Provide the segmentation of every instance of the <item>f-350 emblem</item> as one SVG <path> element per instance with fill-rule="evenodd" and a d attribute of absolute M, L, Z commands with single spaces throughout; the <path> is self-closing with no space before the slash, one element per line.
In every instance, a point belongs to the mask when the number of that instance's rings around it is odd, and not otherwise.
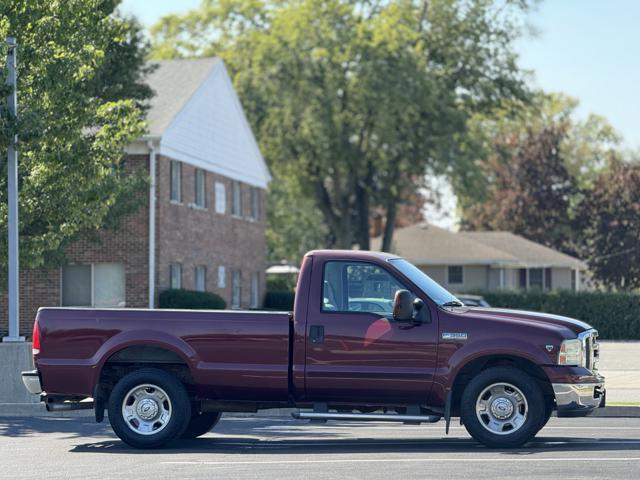
<path fill-rule="evenodd" d="M 446 332 L 442 333 L 442 339 L 447 340 L 466 340 L 467 338 L 467 333 L 461 332 Z"/>

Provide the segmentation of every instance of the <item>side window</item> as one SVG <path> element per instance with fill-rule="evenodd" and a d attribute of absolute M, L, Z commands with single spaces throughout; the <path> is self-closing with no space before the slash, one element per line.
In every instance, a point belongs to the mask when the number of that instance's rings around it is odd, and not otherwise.
<path fill-rule="evenodd" d="M 181 264 L 169 264 L 170 289 L 178 289 L 182 288 L 182 268 Z"/>
<path fill-rule="evenodd" d="M 325 263 L 323 279 L 323 292 L 322 311 L 329 312 L 367 312 L 389 314 L 393 313 L 393 301 L 396 291 L 405 288 L 391 275 L 385 270 L 376 265 L 363 262 L 353 262 L 332 261 Z"/>
<path fill-rule="evenodd" d="M 215 182 L 215 207 L 216 213 L 221 214 L 226 214 L 226 189 L 224 184 L 220 182 Z"/>
<path fill-rule="evenodd" d="M 242 197 L 241 184 L 237 181 L 233 181 L 232 186 L 232 215 L 239 217 L 243 216 L 242 215 Z"/>
<path fill-rule="evenodd" d="M 182 197 L 181 182 L 182 180 L 181 175 L 182 171 L 180 162 L 172 160 L 170 163 L 170 200 L 174 202 L 182 202 Z"/>
<path fill-rule="evenodd" d="M 206 173 L 204 170 L 196 168 L 195 171 L 195 206 L 202 208 L 206 208 Z"/>
<path fill-rule="evenodd" d="M 113 307 L 125 307 L 125 269 L 123 264 L 111 263 L 99 263 L 97 264 L 87 264 L 67 265 L 62 268 L 62 281 L 61 285 L 62 295 L 61 302 L 62 306 Z"/>

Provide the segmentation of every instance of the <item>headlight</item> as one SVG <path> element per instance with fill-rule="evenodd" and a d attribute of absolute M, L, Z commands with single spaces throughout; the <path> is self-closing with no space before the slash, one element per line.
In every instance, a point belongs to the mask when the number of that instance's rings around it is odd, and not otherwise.
<path fill-rule="evenodd" d="M 583 366 L 584 356 L 582 340 L 577 339 L 563 341 L 560 348 L 558 363 L 559 365 L 574 366 Z"/>

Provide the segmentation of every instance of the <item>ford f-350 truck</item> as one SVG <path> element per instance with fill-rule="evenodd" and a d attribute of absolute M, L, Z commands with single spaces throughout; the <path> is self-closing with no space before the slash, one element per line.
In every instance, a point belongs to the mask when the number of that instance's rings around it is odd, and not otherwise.
<path fill-rule="evenodd" d="M 596 371 L 599 352 L 596 331 L 581 321 L 553 315 L 500 309 L 467 307 L 423 272 L 400 257 L 373 251 L 310 251 L 303 259 L 292 313 L 282 312 L 59 308 L 40 308 L 33 328 L 34 371 L 22 372 L 26 389 L 41 396 L 48 410 L 94 409 L 97 422 L 103 420 L 105 409 L 115 433 L 126 443 L 137 448 L 157 448 L 177 439 L 199 437 L 213 428 L 223 412 L 251 411 L 279 407 L 299 408 L 294 417 L 319 421 L 395 421 L 415 424 L 444 420 L 448 432 L 450 419 L 457 416 L 476 440 L 490 447 L 516 447 L 532 439 L 557 409 L 557 416 L 584 416 L 605 404 L 604 378 Z"/>

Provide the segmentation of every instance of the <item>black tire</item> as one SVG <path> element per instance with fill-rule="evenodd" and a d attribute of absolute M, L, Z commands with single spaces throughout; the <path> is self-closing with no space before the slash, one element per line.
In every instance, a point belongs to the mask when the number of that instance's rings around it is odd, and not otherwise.
<path fill-rule="evenodd" d="M 135 448 L 149 449 L 162 447 L 181 436 L 187 426 L 191 417 L 191 406 L 188 394 L 183 384 L 171 373 L 159 369 L 145 368 L 130 373 L 122 378 L 116 385 L 112 391 L 109 399 L 108 412 L 109 420 L 115 433 L 122 441 Z M 151 418 L 147 423 L 153 427 L 149 433 L 141 434 L 136 431 L 136 419 L 127 420 L 123 414 L 124 401 L 133 401 L 134 397 L 130 393 L 135 389 L 144 385 L 152 386 L 143 390 L 151 396 L 156 395 L 163 397 L 166 392 L 166 400 L 156 402 L 156 406 L 171 413 L 162 419 Z M 133 402 L 129 407 L 134 411 L 139 412 L 140 403 Z M 152 433 L 156 428 L 158 433 Z M 149 410 L 142 413 L 149 414 Z"/>
<path fill-rule="evenodd" d="M 221 415 L 221 412 L 208 412 L 204 413 L 200 412 L 193 415 L 181 437 L 183 439 L 194 439 L 207 433 L 213 429 L 220 419 Z"/>
<path fill-rule="evenodd" d="M 554 409 L 554 400 L 551 398 L 545 398 L 545 410 L 543 420 L 541 424 L 538 429 L 538 432 L 544 428 L 548 422 L 553 413 Z"/>
<path fill-rule="evenodd" d="M 466 429 L 473 438 L 486 446 L 496 448 L 513 448 L 523 445 L 534 437 L 543 423 L 545 414 L 545 403 L 543 394 L 537 382 L 523 371 L 512 367 L 493 367 L 481 372 L 468 384 L 463 393 L 460 406 L 461 418 Z M 501 433 L 494 433 L 489 422 L 491 418 L 488 414 L 476 413 L 476 405 L 484 391 L 495 384 L 503 383 L 517 388 L 526 401 L 526 409 L 523 404 L 520 408 L 527 411 L 523 422 L 517 427 L 511 425 L 511 429 L 501 430 Z M 482 398 L 488 399 L 484 394 Z"/>

